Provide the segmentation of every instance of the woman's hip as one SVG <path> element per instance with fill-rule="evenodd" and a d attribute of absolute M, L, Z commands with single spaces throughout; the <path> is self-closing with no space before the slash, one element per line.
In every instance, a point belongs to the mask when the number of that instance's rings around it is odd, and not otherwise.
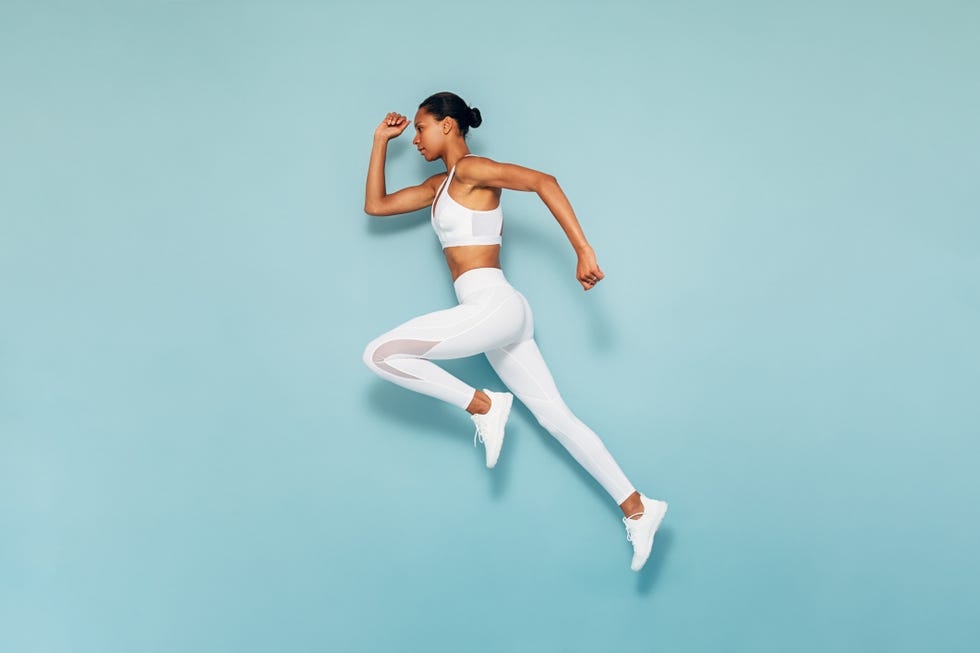
<path fill-rule="evenodd" d="M 453 352 L 457 355 L 474 355 L 531 337 L 533 333 L 533 320 L 529 306 L 524 296 L 507 283 L 469 283 L 477 280 L 477 275 L 473 275 L 461 285 L 464 291 L 459 293 L 461 301 L 457 306 L 415 317 L 378 337 L 375 341 L 416 340 L 442 344 L 436 351 L 446 353 Z"/>

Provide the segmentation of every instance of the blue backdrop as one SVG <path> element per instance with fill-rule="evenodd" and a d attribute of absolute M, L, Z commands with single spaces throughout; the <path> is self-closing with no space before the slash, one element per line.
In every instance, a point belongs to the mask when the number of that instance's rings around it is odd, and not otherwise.
<path fill-rule="evenodd" d="M 13 652 L 420 651 L 975 651 L 980 644 L 976 614 L 980 327 L 980 90 L 980 7 L 971 2 L 761 1 L 351 3 L 193 0 L 76 3 L 4 0 L 0 7 L 0 589 L 0 650 Z M 601 488 L 521 406 L 513 413 L 499 466 L 487 471 L 466 413 L 374 378 L 359 359 L 370 338 L 418 314 L 453 305 L 452 284 L 425 211 L 383 219 L 362 213 L 372 132 L 388 110 L 412 116 L 424 96 L 455 91 L 485 116 L 468 140 L 472 152 L 553 173 L 571 200 L 607 278 L 586 294 L 575 279 L 575 255 L 537 195 L 505 191 L 504 272 L 534 307 L 538 342 L 570 407 L 598 433 L 637 487 L 671 505 L 647 568 L 634 574 L 620 512 Z M 386 183 L 391 192 L 441 170 L 416 154 L 411 128 L 390 145 Z M 484 359 L 478 356 L 445 365 L 477 387 L 503 388 Z"/>

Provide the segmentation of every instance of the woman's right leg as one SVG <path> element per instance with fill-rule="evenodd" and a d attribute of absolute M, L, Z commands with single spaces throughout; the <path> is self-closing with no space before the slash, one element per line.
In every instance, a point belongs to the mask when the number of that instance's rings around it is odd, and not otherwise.
<path fill-rule="evenodd" d="M 474 293 L 457 306 L 416 317 L 373 339 L 364 350 L 362 359 L 367 367 L 382 378 L 411 390 L 437 398 L 466 410 L 474 399 L 475 389 L 431 361 L 461 358 L 476 355 L 514 341 L 524 329 L 524 308 L 518 294 L 509 286 L 495 286 Z"/>

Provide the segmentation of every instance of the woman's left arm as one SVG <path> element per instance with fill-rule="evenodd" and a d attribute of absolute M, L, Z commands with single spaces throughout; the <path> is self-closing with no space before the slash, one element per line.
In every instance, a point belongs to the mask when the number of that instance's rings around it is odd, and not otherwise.
<path fill-rule="evenodd" d="M 554 176 L 543 172 L 513 164 L 497 162 L 485 157 L 466 157 L 457 164 L 455 176 L 462 182 L 473 185 L 536 192 L 557 220 L 568 238 L 578 257 L 576 276 L 584 290 L 588 290 L 605 276 L 596 263 L 594 251 L 587 241 L 583 231 L 567 198 Z"/>

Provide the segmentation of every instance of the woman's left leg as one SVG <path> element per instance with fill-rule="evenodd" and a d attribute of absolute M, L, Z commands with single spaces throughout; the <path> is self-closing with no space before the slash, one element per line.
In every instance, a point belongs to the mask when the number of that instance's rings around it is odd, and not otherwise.
<path fill-rule="evenodd" d="M 526 405 L 541 425 L 551 433 L 571 454 L 604 488 L 618 505 L 625 511 L 636 506 L 639 501 L 639 494 L 628 479 L 598 436 L 586 425 L 574 415 L 563 400 L 535 341 L 533 337 L 485 353 L 489 362 L 501 379 L 520 401 Z"/>
<path fill-rule="evenodd" d="M 637 572 L 643 567 L 651 552 L 655 533 L 667 511 L 667 503 L 647 497 L 636 491 L 596 434 L 576 417 L 564 403 L 534 339 L 530 337 L 486 353 L 487 358 L 502 380 L 531 411 L 539 421 L 604 488 L 623 511 L 627 537 L 633 547 L 632 569 Z"/>

